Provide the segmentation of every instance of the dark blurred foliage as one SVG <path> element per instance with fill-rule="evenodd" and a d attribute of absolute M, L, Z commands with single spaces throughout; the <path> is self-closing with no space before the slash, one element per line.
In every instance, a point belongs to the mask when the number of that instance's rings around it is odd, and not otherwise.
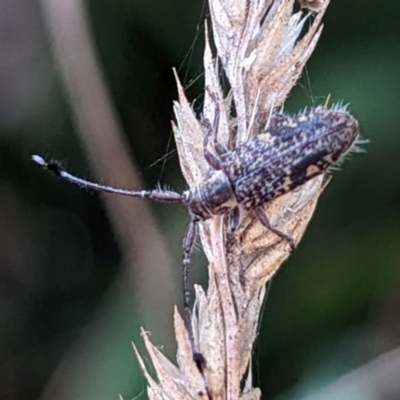
<path fill-rule="evenodd" d="M 0 336 L 0 399 L 38 399 L 57 367 L 74 353 L 69 369 L 76 373 L 61 397 L 67 399 L 116 399 L 119 392 L 126 398 L 145 398 L 143 380 L 130 346 L 131 339 L 141 345 L 139 336 L 140 312 L 135 305 L 135 294 L 113 285 L 120 273 L 120 251 L 99 197 L 55 179 L 31 164 L 29 155 L 37 153 L 58 158 L 74 171 L 88 177 L 91 173 L 71 117 L 71 108 L 60 81 L 39 3 L 5 0 L 2 5 L 0 44 L 0 290 L 1 314 Z M 285 107 L 291 111 L 322 102 L 329 93 L 333 101 L 345 100 L 360 121 L 363 137 L 370 139 L 366 154 L 354 155 L 335 176 L 323 195 L 311 224 L 299 248 L 274 279 L 267 301 L 254 358 L 257 384 L 262 388 L 263 398 L 300 399 L 310 390 L 318 388 L 400 344 L 400 161 L 400 114 L 398 110 L 400 91 L 400 53 L 399 2 L 364 0 L 333 0 L 326 15 L 324 32 L 303 76 Z M 177 97 L 171 68 L 175 67 L 196 106 L 201 105 L 203 25 L 207 12 L 203 0 L 97 0 L 86 3 L 96 51 L 126 136 L 146 187 L 154 187 L 159 181 L 182 190 L 185 185 L 180 173 L 171 132 L 172 102 Z M 180 245 L 187 216 L 180 207 L 151 205 L 176 263 L 178 273 L 170 279 L 179 279 Z M 205 260 L 197 253 L 194 279 L 204 281 Z M 172 349 L 173 343 L 157 343 Z"/>

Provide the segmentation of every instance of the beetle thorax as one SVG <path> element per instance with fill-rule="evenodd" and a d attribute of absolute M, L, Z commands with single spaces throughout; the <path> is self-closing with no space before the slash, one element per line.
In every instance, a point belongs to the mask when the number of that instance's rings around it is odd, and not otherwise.
<path fill-rule="evenodd" d="M 230 183 L 226 175 L 221 171 L 212 171 L 204 182 L 204 183 L 184 192 L 184 203 L 197 220 L 205 220 L 212 217 L 214 215 L 222 214 L 228 210 L 237 207 L 237 202 Z"/>

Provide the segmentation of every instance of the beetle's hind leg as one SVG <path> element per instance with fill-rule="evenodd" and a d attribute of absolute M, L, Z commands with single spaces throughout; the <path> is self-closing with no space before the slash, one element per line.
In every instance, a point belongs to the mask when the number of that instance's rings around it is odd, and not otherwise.
<path fill-rule="evenodd" d="M 272 226 L 266 214 L 262 208 L 261 207 L 257 207 L 254 211 L 255 215 L 262 224 L 262 225 L 275 234 L 284 240 L 287 241 L 290 246 L 291 250 L 291 251 L 295 251 L 296 245 L 295 241 L 292 237 L 285 233 Z"/>

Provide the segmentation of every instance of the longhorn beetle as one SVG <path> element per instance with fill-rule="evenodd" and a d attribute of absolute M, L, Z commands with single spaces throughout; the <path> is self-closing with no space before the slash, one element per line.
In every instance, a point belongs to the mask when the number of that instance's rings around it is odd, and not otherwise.
<path fill-rule="evenodd" d="M 88 189 L 135 197 L 146 198 L 161 202 L 180 203 L 188 208 L 190 219 L 183 241 L 183 301 L 185 312 L 185 320 L 193 350 L 194 359 L 200 371 L 204 368 L 205 361 L 196 348 L 191 322 L 190 291 L 188 276 L 191 254 L 196 235 L 196 228 L 199 221 L 204 221 L 218 215 L 229 213 L 236 216 L 240 210 L 251 212 L 266 229 L 270 230 L 290 245 L 292 251 L 295 247 L 295 242 L 290 236 L 271 226 L 269 220 L 262 207 L 266 203 L 298 187 L 314 177 L 325 172 L 348 152 L 359 136 L 358 121 L 346 111 L 345 107 L 335 106 L 330 109 L 320 106 L 292 116 L 281 113 L 272 114 L 268 124 L 262 132 L 244 144 L 231 150 L 226 149 L 217 139 L 219 120 L 219 113 L 217 109 L 213 126 L 208 128 L 204 141 L 204 157 L 211 168 L 204 182 L 181 193 L 169 190 L 128 190 L 100 184 L 85 180 L 70 174 L 55 161 L 46 161 L 38 155 L 33 155 L 32 160 L 40 166 L 65 180 Z M 231 219 L 233 231 L 238 218 Z M 208 149 L 213 146 L 212 152 Z"/>

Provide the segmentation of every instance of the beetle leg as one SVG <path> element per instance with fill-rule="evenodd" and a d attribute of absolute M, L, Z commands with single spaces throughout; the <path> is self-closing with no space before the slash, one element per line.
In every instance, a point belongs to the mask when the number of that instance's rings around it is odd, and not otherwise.
<path fill-rule="evenodd" d="M 254 213 L 260 222 L 269 230 L 284 240 L 287 241 L 291 248 L 291 251 L 294 251 L 296 247 L 296 243 L 292 237 L 277 229 L 271 226 L 270 222 L 267 216 L 264 211 L 261 207 L 259 207 L 254 210 Z"/>

